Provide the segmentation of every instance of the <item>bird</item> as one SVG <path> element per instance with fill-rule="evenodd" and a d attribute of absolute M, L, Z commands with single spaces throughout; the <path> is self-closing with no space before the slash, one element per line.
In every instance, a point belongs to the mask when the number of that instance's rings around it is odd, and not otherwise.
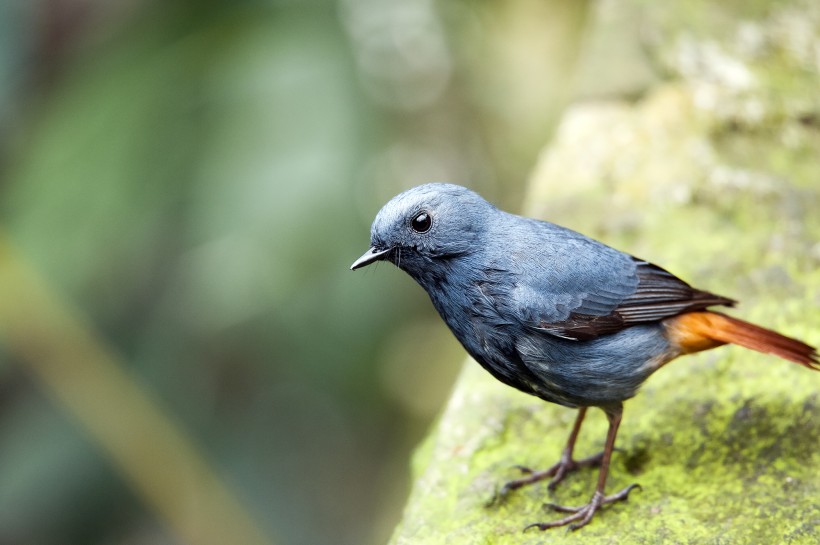
<path fill-rule="evenodd" d="M 574 531 L 589 523 L 602 506 L 626 500 L 636 483 L 607 496 L 606 481 L 625 401 L 634 396 L 649 376 L 676 357 L 730 344 L 781 357 L 814 371 L 820 370 L 817 350 L 809 344 L 711 309 L 736 305 L 733 299 L 694 288 L 665 269 L 557 224 L 504 212 L 465 186 L 432 182 L 406 190 L 388 201 L 375 216 L 370 233 L 370 248 L 350 266 L 352 271 L 380 261 L 389 261 L 408 274 L 427 292 L 436 310 L 470 356 L 500 382 L 546 401 L 579 410 L 560 460 L 548 469 L 537 471 L 521 467 L 524 477 L 506 483 L 497 494 L 501 498 L 517 489 L 549 478 L 550 491 L 573 470 L 599 466 L 598 482 L 588 503 L 579 507 L 545 504 L 565 516 L 556 520 L 532 523 L 523 528 L 544 530 L 565 526 Z M 583 459 L 574 458 L 574 446 L 589 407 L 600 408 L 609 420 L 603 452 Z"/>

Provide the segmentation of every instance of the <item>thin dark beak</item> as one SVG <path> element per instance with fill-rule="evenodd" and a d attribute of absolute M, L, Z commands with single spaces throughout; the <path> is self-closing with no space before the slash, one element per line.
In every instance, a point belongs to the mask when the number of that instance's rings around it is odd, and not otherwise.
<path fill-rule="evenodd" d="M 374 247 L 371 248 L 351 265 L 350 269 L 353 270 L 363 267 L 379 260 L 385 259 L 392 249 L 390 248 L 383 250 L 379 250 Z"/>

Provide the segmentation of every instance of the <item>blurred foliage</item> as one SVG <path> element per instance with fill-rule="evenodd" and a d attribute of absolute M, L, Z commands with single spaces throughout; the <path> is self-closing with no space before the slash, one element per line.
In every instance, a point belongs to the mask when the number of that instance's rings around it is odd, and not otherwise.
<path fill-rule="evenodd" d="M 0 5 L 0 214 L 16 259 L 26 260 L 56 295 L 53 304 L 84 324 L 132 384 L 193 446 L 260 528 L 279 543 L 383 543 L 393 526 L 406 490 L 408 453 L 440 406 L 456 373 L 461 350 L 434 318 L 422 291 L 390 266 L 350 274 L 347 266 L 368 247 L 368 225 L 381 203 L 402 189 L 425 181 L 447 180 L 470 185 L 509 207 L 518 204 L 526 175 L 574 88 L 574 68 L 588 11 L 586 3 L 563 0 L 433 4 L 429 0 L 193 1 L 11 0 Z M 15 349 L 17 341 L 50 343 L 29 331 L 0 330 L 0 543 L 176 543 L 181 537 L 168 528 L 162 506 L 150 506 L 87 419 L 98 409 L 137 446 L 148 440 L 138 432 L 145 417 L 111 392 L 89 393 L 88 405 L 67 405 L 59 382 L 46 386 L 30 356 Z M 177 499 L 194 526 L 201 516 L 194 482 Z M 160 476 L 174 454 L 159 443 L 144 464 Z M 35 324 L 39 307 L 25 308 Z"/>

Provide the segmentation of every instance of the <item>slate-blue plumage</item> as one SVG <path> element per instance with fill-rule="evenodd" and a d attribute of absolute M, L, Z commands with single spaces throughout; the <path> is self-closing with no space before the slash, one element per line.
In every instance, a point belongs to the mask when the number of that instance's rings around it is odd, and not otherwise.
<path fill-rule="evenodd" d="M 610 335 L 584 335 L 567 323 L 572 314 L 603 318 L 632 297 L 639 285 L 639 269 L 651 266 L 569 229 L 501 211 L 470 190 L 452 184 L 428 184 L 411 189 L 392 199 L 378 214 L 371 230 L 372 248 L 392 248 L 392 260 L 427 291 L 441 316 L 472 357 L 502 382 L 550 401 L 573 407 L 615 405 L 635 394 L 642 381 L 674 353 L 656 320 L 651 325 L 623 328 Z M 423 211 L 432 218 L 429 230 L 419 234 L 407 223 L 414 213 Z M 710 304 L 731 302 L 722 297 Z M 683 292 L 689 287 L 678 281 Z M 577 342 L 589 336 L 589 342 Z"/>
<path fill-rule="evenodd" d="M 428 293 L 436 309 L 471 356 L 500 381 L 551 402 L 581 409 L 561 461 L 551 468 L 506 484 L 503 493 L 551 476 L 553 487 L 566 473 L 584 465 L 601 465 L 598 487 L 590 503 L 580 508 L 552 507 L 572 513 L 559 521 L 530 525 L 544 529 L 571 523 L 572 530 L 586 524 L 602 504 L 625 499 L 632 486 L 610 496 L 603 495 L 607 469 L 621 415 L 623 401 L 635 395 L 640 385 L 663 364 L 681 354 L 732 342 L 774 353 L 812 367 L 817 355 L 810 346 L 720 314 L 701 311 L 712 305 L 733 305 L 733 300 L 693 288 L 665 270 L 558 225 L 514 215 L 498 209 L 472 191 L 452 184 L 425 184 L 394 197 L 379 212 L 371 229 L 371 249 L 351 266 L 355 269 L 378 260 L 389 260 L 413 277 Z M 579 462 L 572 458 L 572 449 L 588 406 L 601 407 L 611 421 L 604 453 Z M 798 356 L 765 346 L 702 334 L 701 322 L 744 329 L 788 345 Z"/>

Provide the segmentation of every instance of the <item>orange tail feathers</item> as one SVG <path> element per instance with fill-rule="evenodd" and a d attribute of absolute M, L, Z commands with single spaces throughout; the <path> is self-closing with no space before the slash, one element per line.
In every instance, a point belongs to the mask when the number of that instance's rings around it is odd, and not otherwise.
<path fill-rule="evenodd" d="M 665 320 L 668 339 L 684 353 L 696 352 L 729 343 L 734 344 L 760 352 L 776 355 L 814 370 L 820 370 L 820 360 L 816 349 L 801 341 L 780 334 L 774 331 L 716 312 L 705 311 L 687 313 Z"/>

